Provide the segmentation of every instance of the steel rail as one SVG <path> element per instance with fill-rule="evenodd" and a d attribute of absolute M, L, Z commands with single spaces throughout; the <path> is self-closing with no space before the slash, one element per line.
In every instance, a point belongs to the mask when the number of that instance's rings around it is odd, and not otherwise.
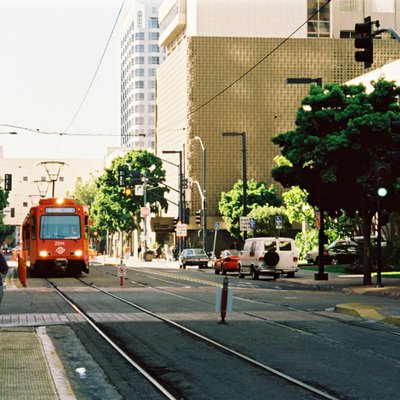
<path fill-rule="evenodd" d="M 89 284 L 83 281 L 87 285 L 103 293 L 135 308 L 153 317 L 179 329 L 220 349 L 221 349 L 227 353 L 231 354 L 240 359 L 245 361 L 287 381 L 325 399 L 334 400 L 338 400 L 340 399 L 327 393 L 302 381 L 272 367 L 266 365 L 248 356 L 222 344 L 174 321 L 159 315 L 137 304 L 116 295 L 104 289 L 100 288 L 93 284 Z"/>
<path fill-rule="evenodd" d="M 158 390 L 167 398 L 171 400 L 179 400 L 165 388 L 146 371 L 139 365 L 126 353 L 111 339 L 100 329 L 94 321 L 71 300 L 54 284 L 48 280 L 47 281 L 50 286 L 55 290 L 58 295 L 83 317 L 88 324 L 110 345 L 130 364 L 139 372 Z"/>

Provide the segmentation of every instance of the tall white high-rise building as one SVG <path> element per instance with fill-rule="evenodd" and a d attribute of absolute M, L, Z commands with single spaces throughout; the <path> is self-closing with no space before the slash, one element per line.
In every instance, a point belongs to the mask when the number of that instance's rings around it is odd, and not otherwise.
<path fill-rule="evenodd" d="M 121 146 L 131 148 L 143 148 L 154 149 L 155 131 L 155 102 L 156 72 L 157 68 L 164 58 L 165 53 L 158 45 L 159 30 L 158 17 L 158 7 L 162 0 L 131 0 L 126 10 L 123 22 L 123 36 L 121 42 Z"/>

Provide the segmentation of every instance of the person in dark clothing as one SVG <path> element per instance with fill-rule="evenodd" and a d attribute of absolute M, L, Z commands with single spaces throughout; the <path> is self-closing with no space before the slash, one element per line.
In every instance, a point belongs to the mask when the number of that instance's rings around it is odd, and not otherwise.
<path fill-rule="evenodd" d="M 2 252 L 0 252 L 0 305 L 3 295 L 3 290 L 2 275 L 7 273 L 9 268 L 6 260 Z"/>

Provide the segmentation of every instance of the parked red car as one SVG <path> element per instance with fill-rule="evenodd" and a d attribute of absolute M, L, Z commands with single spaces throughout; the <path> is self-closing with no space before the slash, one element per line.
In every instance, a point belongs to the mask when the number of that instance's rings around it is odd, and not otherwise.
<path fill-rule="evenodd" d="M 221 251 L 220 257 L 215 260 L 214 265 L 215 274 L 222 274 L 226 275 L 227 272 L 238 272 L 238 261 L 239 251 L 234 249 L 225 250 Z"/>

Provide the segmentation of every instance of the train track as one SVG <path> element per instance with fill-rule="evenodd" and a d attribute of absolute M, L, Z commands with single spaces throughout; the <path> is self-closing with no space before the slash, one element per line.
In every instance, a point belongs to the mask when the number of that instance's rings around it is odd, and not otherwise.
<path fill-rule="evenodd" d="M 179 323 L 145 308 L 138 304 L 123 298 L 107 290 L 100 288 L 93 284 L 88 283 L 81 279 L 76 278 L 81 282 L 102 293 L 139 311 L 168 325 L 190 337 L 203 342 L 226 354 L 230 355 L 252 367 L 254 367 L 295 386 L 301 388 L 319 398 L 324 399 L 337 400 L 338 398 L 318 388 L 300 380 L 273 367 L 264 363 L 260 362 L 253 358 L 226 345 L 202 334 L 186 327 Z M 108 335 L 101 325 L 97 323 L 65 293 L 57 287 L 57 285 L 49 280 L 46 280 L 49 284 L 76 312 L 80 314 L 95 331 L 111 346 L 119 353 L 122 358 L 126 361 L 156 388 L 165 398 L 172 399 L 177 399 L 172 390 L 168 388 L 153 375 L 140 365 L 140 363 L 118 345 L 115 340 Z"/>

